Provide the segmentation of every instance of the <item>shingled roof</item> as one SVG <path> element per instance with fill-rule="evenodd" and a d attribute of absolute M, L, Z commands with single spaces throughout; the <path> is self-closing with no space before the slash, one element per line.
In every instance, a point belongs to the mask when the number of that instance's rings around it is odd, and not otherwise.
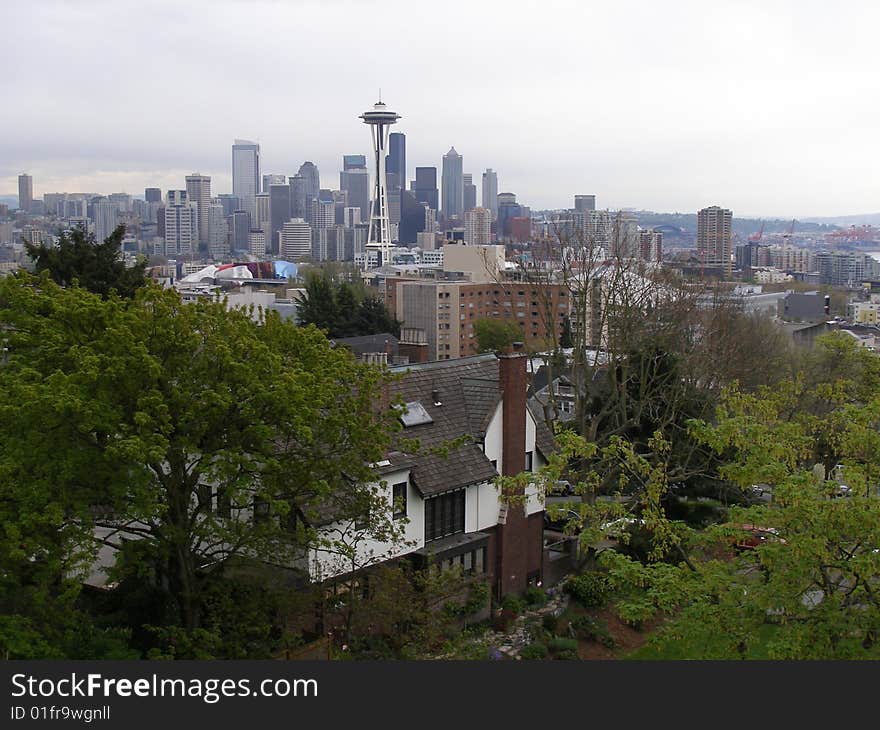
<path fill-rule="evenodd" d="M 499 382 L 499 361 L 493 353 L 452 360 L 410 365 L 392 369 L 403 377 L 391 385 L 391 395 L 406 402 L 419 401 L 433 422 L 406 427 L 403 435 L 407 438 L 418 439 L 421 447 L 420 453 L 411 456 L 414 465 L 411 470 L 412 483 L 424 497 L 491 480 L 498 474 L 478 443 L 484 439 L 487 428 L 502 398 Z M 538 423 L 538 448 L 544 453 L 552 449 L 552 437 L 542 419 L 535 419 Z M 451 449 L 444 448 L 451 442 L 463 436 L 467 437 L 467 443 Z"/>

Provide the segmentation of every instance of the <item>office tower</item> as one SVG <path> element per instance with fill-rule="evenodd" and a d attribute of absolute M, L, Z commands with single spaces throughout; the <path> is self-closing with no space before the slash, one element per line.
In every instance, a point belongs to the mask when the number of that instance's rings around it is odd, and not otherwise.
<path fill-rule="evenodd" d="M 273 184 L 287 184 L 287 177 L 282 174 L 262 174 L 262 187 L 261 189 L 262 193 L 270 193 L 269 187 Z"/>
<path fill-rule="evenodd" d="M 252 223 L 252 228 L 262 228 L 263 224 L 270 220 L 270 195 L 268 190 L 265 193 L 261 193 L 256 196 L 256 203 L 255 208 L 256 212 L 255 217 Z"/>
<path fill-rule="evenodd" d="M 405 134 L 398 132 L 394 132 L 389 134 L 388 146 L 389 152 L 386 158 L 386 179 L 389 192 L 399 188 L 403 190 L 406 186 L 406 141 Z"/>
<path fill-rule="evenodd" d="M 306 221 L 301 218 L 294 218 L 283 225 L 280 236 L 280 255 L 287 259 L 300 259 L 312 257 L 312 230 Z"/>
<path fill-rule="evenodd" d="M 437 185 L 437 171 L 436 167 L 416 167 L 416 177 L 412 185 L 412 190 L 417 201 L 426 204 L 436 212 L 439 208 L 439 195 Z"/>
<path fill-rule="evenodd" d="M 26 212 L 30 212 L 33 202 L 33 181 L 31 175 L 22 173 L 18 176 L 19 210 Z"/>
<path fill-rule="evenodd" d="M 577 212 L 583 213 L 595 210 L 595 195 L 574 195 L 574 205 Z"/>
<path fill-rule="evenodd" d="M 289 184 L 271 184 L 269 189 L 270 207 L 270 237 L 266 242 L 267 252 L 275 254 L 278 250 L 278 235 L 283 225 L 291 219 L 291 200 Z"/>
<path fill-rule="evenodd" d="M 497 218 L 498 204 L 497 200 L 498 190 L 498 184 L 497 173 L 489 167 L 482 175 L 482 207 L 490 210 L 492 214 L 493 220 Z"/>
<path fill-rule="evenodd" d="M 361 212 L 361 220 L 368 220 L 369 212 L 369 201 L 370 187 L 369 172 L 366 166 L 366 157 L 362 155 L 347 155 L 343 156 L 344 169 L 340 173 L 340 189 L 347 193 L 347 204 L 351 207 L 358 207 Z"/>
<path fill-rule="evenodd" d="M 264 231 L 260 229 L 251 229 L 249 232 L 249 253 L 256 256 L 263 256 L 267 253 L 266 238 Z"/>
<path fill-rule="evenodd" d="M 492 218 L 491 211 L 485 208 L 479 207 L 465 212 L 464 216 L 465 224 L 465 230 L 464 243 L 470 245 L 488 245 L 491 241 L 491 226 Z"/>
<path fill-rule="evenodd" d="M 198 213 L 198 223 L 199 237 L 203 247 L 207 245 L 209 234 L 209 207 L 211 203 L 211 178 L 197 173 L 193 173 L 185 178 L 188 201 L 196 204 Z"/>
<path fill-rule="evenodd" d="M 198 226 L 198 208 L 197 203 L 187 201 L 185 191 L 170 191 L 164 209 L 164 228 L 165 256 L 182 255 L 187 256 L 197 252 L 199 243 Z"/>
<path fill-rule="evenodd" d="M 248 212 L 251 218 L 255 218 L 255 197 L 260 191 L 260 144 L 247 140 L 236 139 L 232 147 L 232 162 L 233 194 L 240 199 L 240 209 Z"/>
<path fill-rule="evenodd" d="M 715 206 L 710 206 L 699 211 L 697 225 L 697 250 L 701 265 L 707 267 L 719 267 L 727 277 L 732 273 L 731 244 L 732 211 Z"/>
<path fill-rule="evenodd" d="M 119 210 L 118 205 L 107 198 L 102 198 L 93 203 L 93 219 L 95 226 L 95 238 L 98 243 L 102 243 L 113 232 L 117 225 L 118 215 Z"/>
<path fill-rule="evenodd" d="M 301 178 L 301 183 L 297 183 L 298 193 L 301 197 L 303 217 L 308 223 L 311 214 L 312 206 L 312 201 L 318 199 L 320 188 L 320 178 L 318 169 L 316 165 L 309 161 L 305 161 L 300 167 L 296 176 Z"/>
<path fill-rule="evenodd" d="M 369 231 L 366 249 L 377 252 L 379 265 L 391 264 L 390 253 L 392 239 L 390 227 L 385 170 L 386 154 L 390 125 L 396 123 L 400 116 L 391 110 L 380 100 L 371 109 L 359 116 L 370 127 L 373 146 L 374 167 L 372 171 L 374 179 L 370 213 Z"/>
<path fill-rule="evenodd" d="M 463 158 L 452 147 L 447 154 L 443 156 L 442 167 L 442 203 L 441 212 L 444 219 L 448 221 L 454 218 L 460 218 L 463 212 Z"/>
<path fill-rule="evenodd" d="M 126 193 L 113 193 L 107 196 L 110 201 L 116 205 L 119 213 L 130 213 L 132 210 L 132 196 Z"/>
<path fill-rule="evenodd" d="M 250 216 L 248 212 L 244 210 L 236 210 L 232 215 L 227 217 L 227 223 L 230 233 L 230 243 L 232 251 L 247 251 L 249 248 Z"/>
<path fill-rule="evenodd" d="M 463 174 L 463 212 L 476 208 L 476 186 L 472 183 L 472 174 Z"/>
<path fill-rule="evenodd" d="M 497 221 L 496 234 L 499 239 L 505 239 L 511 237 L 511 219 L 516 218 L 523 217 L 523 207 L 516 203 L 515 193 L 501 193 L 497 194 Z"/>
<path fill-rule="evenodd" d="M 291 190 L 291 209 L 293 218 L 307 218 L 307 209 L 305 195 L 305 179 L 300 175 L 290 176 L 288 180 Z"/>
<path fill-rule="evenodd" d="M 335 204 L 333 200 L 320 199 L 312 200 L 312 210 L 310 218 L 312 222 L 311 226 L 315 229 L 326 229 L 336 226 Z"/>
<path fill-rule="evenodd" d="M 347 228 L 352 228 L 362 221 L 361 214 L 361 208 L 349 206 L 344 209 L 343 218 L 343 225 Z"/>
<path fill-rule="evenodd" d="M 436 234 L 432 231 L 422 231 L 417 234 L 417 242 L 416 240 L 417 247 L 424 251 L 432 251 L 436 249 Z"/>
<path fill-rule="evenodd" d="M 162 203 L 161 188 L 149 187 L 151 188 L 145 188 L 145 201 L 148 203 Z"/>
<path fill-rule="evenodd" d="M 208 232 L 207 247 L 212 257 L 217 258 L 221 258 L 229 253 L 229 232 L 223 205 L 219 203 L 213 202 L 208 207 Z"/>
<path fill-rule="evenodd" d="M 242 209 L 241 205 L 241 201 L 237 196 L 230 194 L 221 194 L 216 197 L 222 206 L 223 204 L 224 213 L 227 217 L 232 215 L 237 210 Z"/>

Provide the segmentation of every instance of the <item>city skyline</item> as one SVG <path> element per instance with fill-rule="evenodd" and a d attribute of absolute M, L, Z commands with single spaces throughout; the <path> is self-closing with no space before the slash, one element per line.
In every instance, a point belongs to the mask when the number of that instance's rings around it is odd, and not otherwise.
<path fill-rule="evenodd" d="M 8 115 L 0 144 L 0 195 L 14 195 L 19 172 L 33 175 L 36 198 L 46 192 L 140 193 L 145 187 L 176 188 L 194 169 L 212 177 L 215 192 L 232 192 L 228 150 L 232 138 L 249 138 L 260 144 L 263 169 L 293 174 L 302 160 L 312 160 L 322 171 L 321 187 L 335 187 L 341 155 L 370 152 L 354 116 L 373 101 L 379 85 L 397 108 L 405 109 L 409 177 L 417 166 L 441 166 L 442 154 L 454 145 L 474 179 L 488 167 L 498 171 L 501 187 L 536 210 L 569 207 L 572 194 L 597 191 L 608 207 L 691 212 L 715 201 L 747 217 L 845 215 L 880 211 L 880 188 L 871 171 L 877 144 L 870 120 L 876 105 L 869 43 L 880 9 L 858 2 L 829 15 L 819 3 L 703 4 L 684 0 L 656 8 L 624 2 L 613 6 L 552 2 L 541 7 L 559 21 L 536 27 L 488 2 L 475 7 L 455 3 L 424 32 L 412 33 L 403 4 L 388 2 L 387 23 L 401 45 L 399 53 L 362 62 L 370 29 L 381 22 L 349 3 L 251 4 L 229 1 L 180 5 L 155 2 L 149 22 L 133 31 L 127 3 L 55 4 L 47 15 L 19 3 L 7 9 L 10 26 L 20 29 L 0 51 L 0 62 L 13 72 L 0 79 L 0 94 L 17 113 Z M 199 54 L 186 54 L 189 32 L 203 12 L 210 12 L 212 27 Z M 97 87 L 116 78 L 112 93 L 89 94 L 78 85 L 51 83 L 58 68 Z M 469 78 L 488 53 L 501 70 L 495 84 Z M 95 11 L 101 12 L 100 54 L 84 51 L 80 41 L 92 31 Z M 292 83 L 276 88 L 264 72 L 276 61 L 291 69 Z M 172 69 L 175 77 L 197 75 L 209 80 L 195 88 L 168 88 Z M 264 44 L 267 26 L 280 36 L 292 32 L 297 44 Z M 460 54 L 441 56 L 451 36 L 459 38 Z M 858 98 L 859 114 L 840 113 Z M 444 74 L 435 73 L 442 56 Z"/>

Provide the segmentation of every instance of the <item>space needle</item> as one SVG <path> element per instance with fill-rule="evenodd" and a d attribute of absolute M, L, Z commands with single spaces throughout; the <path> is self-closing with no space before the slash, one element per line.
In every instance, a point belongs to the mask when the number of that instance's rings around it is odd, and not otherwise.
<path fill-rule="evenodd" d="M 367 251 L 377 251 L 379 256 L 378 266 L 391 264 L 391 238 L 388 208 L 385 161 L 389 135 L 389 127 L 401 117 L 387 106 L 380 100 L 369 110 L 360 115 L 365 124 L 370 125 L 373 145 L 374 161 L 374 183 L 367 246 Z M 365 270 L 367 267 L 367 259 L 365 255 Z"/>

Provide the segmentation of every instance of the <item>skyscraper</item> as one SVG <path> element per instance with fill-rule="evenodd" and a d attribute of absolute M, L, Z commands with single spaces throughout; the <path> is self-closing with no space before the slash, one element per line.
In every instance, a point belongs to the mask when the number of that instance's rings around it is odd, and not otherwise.
<path fill-rule="evenodd" d="M 491 241 L 491 228 L 492 216 L 491 211 L 486 208 L 478 207 L 465 212 L 464 216 L 465 224 L 465 235 L 464 240 L 467 245 L 489 245 Z"/>
<path fill-rule="evenodd" d="M 186 177 L 186 185 L 188 202 L 193 202 L 197 205 L 199 238 L 204 249 L 208 246 L 209 236 L 209 207 L 211 203 L 211 177 L 203 176 L 199 173 L 194 173 Z"/>
<path fill-rule="evenodd" d="M 198 229 L 198 208 L 197 203 L 188 201 L 186 191 L 169 191 L 164 211 L 164 223 L 165 255 L 191 255 L 197 251 L 199 242 Z"/>
<path fill-rule="evenodd" d="M 340 173 L 340 189 L 348 194 L 347 205 L 351 207 L 356 207 L 360 209 L 360 219 L 366 221 L 369 215 L 369 173 L 366 166 L 366 157 L 362 155 L 344 155 L 343 160 L 343 169 Z"/>
<path fill-rule="evenodd" d="M 261 228 L 264 223 L 270 221 L 270 195 L 268 190 L 264 193 L 258 194 L 256 197 L 256 214 L 255 219 L 251 221 L 252 228 L 257 229 Z"/>
<path fill-rule="evenodd" d="M 396 123 L 400 116 L 391 110 L 380 100 L 370 109 L 359 116 L 370 127 L 373 146 L 373 154 L 375 163 L 373 171 L 374 180 L 370 214 L 369 234 L 366 249 L 378 252 L 380 265 L 390 264 L 390 252 L 392 239 L 390 227 L 385 164 L 390 125 Z"/>
<path fill-rule="evenodd" d="M 33 181 L 31 175 L 22 173 L 18 177 L 18 185 L 19 209 L 26 212 L 30 212 L 33 201 Z"/>
<path fill-rule="evenodd" d="M 301 218 L 295 218 L 285 223 L 281 230 L 280 241 L 280 253 L 282 257 L 290 259 L 301 259 L 310 257 L 312 252 L 312 236 L 311 227 Z"/>
<path fill-rule="evenodd" d="M 413 181 L 412 190 L 417 201 L 425 204 L 435 211 L 439 210 L 439 195 L 437 185 L 437 171 L 436 167 L 416 167 L 416 179 Z"/>
<path fill-rule="evenodd" d="M 95 226 L 95 238 L 98 243 L 102 243 L 116 228 L 118 215 L 118 205 L 107 198 L 102 198 L 93 203 L 93 218 Z"/>
<path fill-rule="evenodd" d="M 145 202 L 150 203 L 161 203 L 162 199 L 161 192 L 161 188 L 150 187 L 152 188 L 145 188 Z"/>
<path fill-rule="evenodd" d="M 287 184 L 287 179 L 285 175 L 281 174 L 262 174 L 262 193 L 270 193 L 269 187 L 273 184 Z"/>
<path fill-rule="evenodd" d="M 443 216 L 447 221 L 453 218 L 461 218 L 463 211 L 464 201 L 463 178 L 463 159 L 452 146 L 447 154 L 443 156 L 442 167 L 442 204 L 441 211 Z"/>
<path fill-rule="evenodd" d="M 242 210 L 247 211 L 252 220 L 255 216 L 255 195 L 260 192 L 260 144 L 247 140 L 236 139 L 232 147 L 232 160 L 233 194 L 239 198 Z"/>
<path fill-rule="evenodd" d="M 472 178 L 472 174 L 463 174 L 463 211 L 466 212 L 475 208 L 476 206 L 476 187 L 473 183 Z"/>
<path fill-rule="evenodd" d="M 482 207 L 489 209 L 492 213 L 493 219 L 497 218 L 498 206 L 497 200 L 498 190 L 498 184 L 497 173 L 489 167 L 482 175 Z"/>
<path fill-rule="evenodd" d="M 218 259 L 228 254 L 229 248 L 229 241 L 228 228 L 222 204 L 215 202 L 208 206 L 209 236 L 207 243 L 208 250 L 213 257 Z"/>
<path fill-rule="evenodd" d="M 316 165 L 310 161 L 306 161 L 299 168 L 297 175 L 301 180 L 301 192 L 299 190 L 303 207 L 303 216 L 307 222 L 310 222 L 309 215 L 310 217 L 312 206 L 312 201 L 318 199 L 320 188 L 320 178 L 318 169 Z"/>
<path fill-rule="evenodd" d="M 731 239 L 732 211 L 715 206 L 711 206 L 698 211 L 697 250 L 702 266 L 721 268 L 727 277 L 732 273 Z"/>
<path fill-rule="evenodd" d="M 595 195 L 575 195 L 574 198 L 575 210 L 578 212 L 587 212 L 595 210 Z"/>
<path fill-rule="evenodd" d="M 392 191 L 397 188 L 404 189 L 406 185 L 406 139 L 405 134 L 398 132 L 394 132 L 389 134 L 389 139 L 388 143 L 389 153 L 386 157 L 386 178 L 389 191 Z"/>
<path fill-rule="evenodd" d="M 265 241 L 267 252 L 274 253 L 279 250 L 279 233 L 283 225 L 291 219 L 291 198 L 290 193 L 291 189 L 289 184 L 271 184 L 269 188 L 270 225 L 270 240 Z"/>

